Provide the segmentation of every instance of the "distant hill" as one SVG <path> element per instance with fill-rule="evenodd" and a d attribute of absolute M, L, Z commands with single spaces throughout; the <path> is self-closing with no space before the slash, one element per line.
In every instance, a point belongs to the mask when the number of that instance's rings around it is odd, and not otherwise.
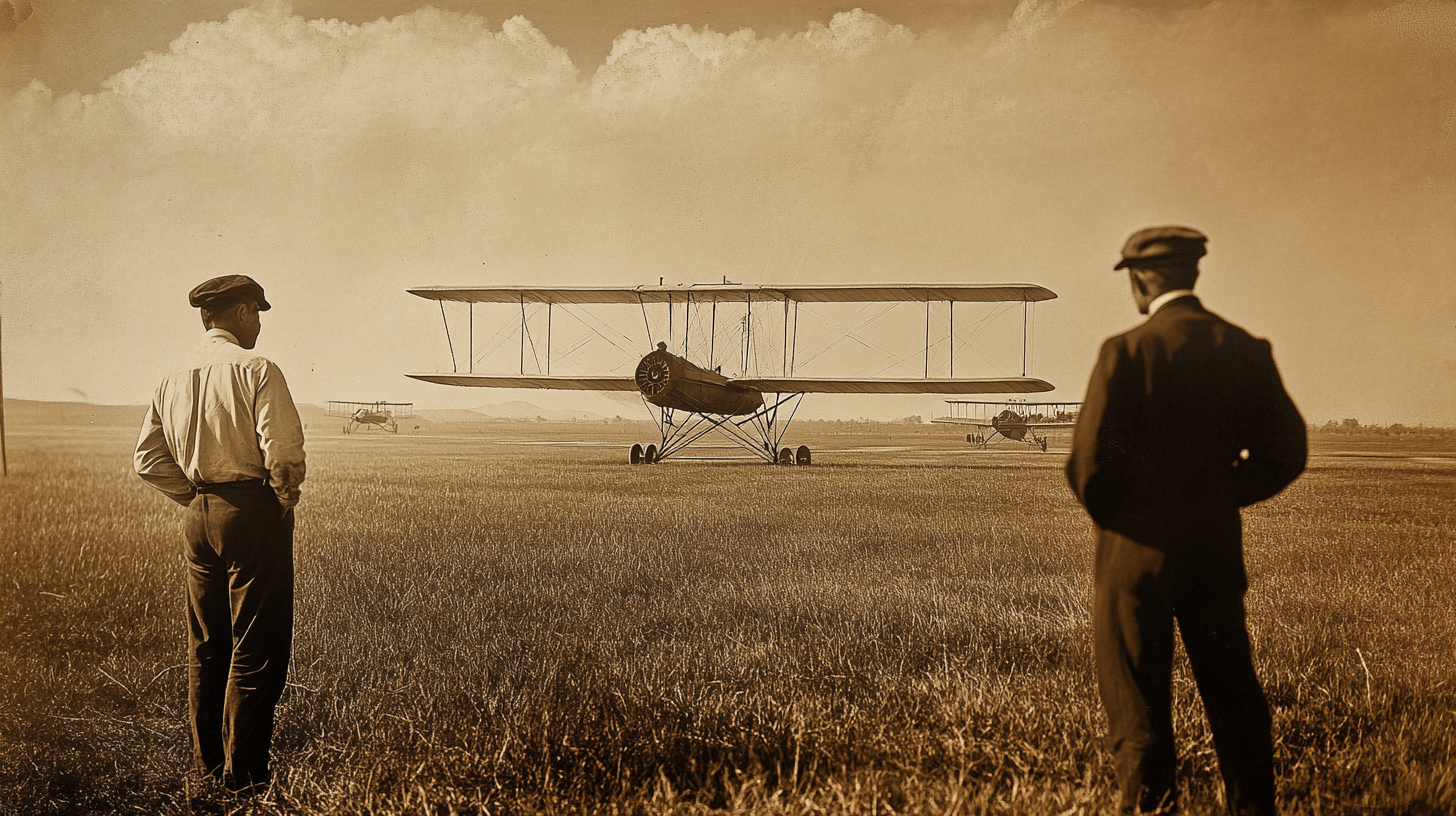
<path fill-rule="evenodd" d="M 599 414 L 587 411 L 551 410 L 542 408 L 533 404 L 521 401 L 510 401 L 504 403 L 481 405 L 470 410 L 476 413 L 489 417 L 509 419 L 534 419 L 539 418 L 556 421 L 584 420 L 589 421 L 600 421 L 607 418 Z"/>
<path fill-rule="evenodd" d="M 148 408 L 143 405 L 97 405 L 88 403 L 39 401 L 7 398 L 4 402 L 5 422 L 12 426 L 32 425 L 125 427 L 139 430 Z"/>
<path fill-rule="evenodd" d="M 57 402 L 6 398 L 4 402 L 5 420 L 8 425 L 17 427 L 26 425 L 120 427 L 139 429 L 148 407 L 144 405 L 100 405 L 76 402 Z M 607 417 L 587 411 L 552 411 L 520 400 L 500 404 L 484 405 L 474 409 L 421 409 L 416 412 L 418 419 L 430 424 L 476 424 L 502 420 L 601 421 Z M 329 417 L 322 407 L 307 403 L 298 403 L 297 408 L 305 428 L 310 431 L 324 431 L 348 424 L 348 418 Z M 402 427 L 410 421 L 400 420 Z"/>
<path fill-rule="evenodd" d="M 469 409 L 418 409 L 415 413 L 421 419 L 434 423 L 477 423 L 489 421 L 491 418 Z"/>

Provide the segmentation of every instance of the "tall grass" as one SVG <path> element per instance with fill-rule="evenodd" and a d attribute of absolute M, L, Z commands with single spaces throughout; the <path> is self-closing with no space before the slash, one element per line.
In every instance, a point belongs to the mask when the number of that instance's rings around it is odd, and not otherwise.
<path fill-rule="evenodd" d="M 127 434 L 21 436 L 12 441 L 14 474 L 0 492 L 0 813 L 346 813 L 989 812 L 1059 814 L 1104 812 L 1113 792 L 1089 650 L 1090 528 L 1065 489 L 1058 456 L 824 454 L 812 469 L 682 463 L 628 468 L 617 449 L 502 446 L 479 440 L 317 438 L 298 524 L 296 653 L 274 743 L 278 779 L 267 798 L 236 802 L 187 773 L 179 511 L 130 475 Z M 1281 498 L 1246 513 L 1256 657 L 1274 709 L 1281 797 L 1292 813 L 1456 811 L 1456 693 L 1451 666 L 1456 635 L 1456 471 L 1445 465 L 1397 460 L 1323 460 Z M 1191 813 L 1218 810 L 1217 766 L 1190 674 L 1180 662 L 1174 678 L 1182 776 Z"/>

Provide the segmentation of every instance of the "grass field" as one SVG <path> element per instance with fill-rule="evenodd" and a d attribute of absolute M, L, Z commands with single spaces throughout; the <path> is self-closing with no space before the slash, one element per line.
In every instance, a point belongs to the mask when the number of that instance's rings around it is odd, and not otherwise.
<path fill-rule="evenodd" d="M 129 430 L 11 428 L 12 477 L 0 483 L 0 814 L 198 813 L 415 814 L 530 812 L 979 813 L 1104 813 L 1113 789 L 1090 661 L 1091 529 L 1065 487 L 1058 455 L 970 452 L 951 429 L 807 426 L 817 461 L 811 469 L 685 462 L 626 467 L 625 444 L 648 439 L 643 425 L 556 426 L 524 424 L 462 438 L 320 436 L 309 440 L 310 474 L 297 525 L 298 596 L 294 663 L 275 738 L 276 786 L 266 799 L 238 803 L 187 774 L 179 510 L 131 474 Z M 1456 456 L 1387 447 L 1374 456 L 1316 456 L 1308 473 L 1280 498 L 1246 512 L 1250 623 L 1274 718 L 1281 803 L 1291 813 L 1453 813 L 1456 803 Z M 1190 813 L 1218 811 L 1217 774 L 1209 736 L 1186 665 L 1174 676 L 1182 773 Z M 504 444 L 606 438 L 613 446 Z"/>

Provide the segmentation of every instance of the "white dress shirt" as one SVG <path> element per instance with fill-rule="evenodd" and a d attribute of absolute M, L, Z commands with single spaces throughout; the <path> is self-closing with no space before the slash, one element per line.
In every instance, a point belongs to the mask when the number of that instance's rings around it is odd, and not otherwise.
<path fill-rule="evenodd" d="M 134 457 L 135 470 L 146 482 L 184 506 L 196 495 L 196 484 L 266 478 L 285 509 L 296 505 L 306 470 L 301 422 L 281 371 L 270 361 L 240 347 L 231 332 L 216 328 L 208 330 L 206 340 L 189 361 L 176 367 L 158 387 L 143 424 Z"/>
<path fill-rule="evenodd" d="M 1185 296 L 1190 296 L 1194 294 L 1193 290 L 1189 289 L 1176 289 L 1164 293 L 1158 296 L 1149 304 L 1148 315 L 1150 317 L 1166 304 L 1172 301 Z"/>

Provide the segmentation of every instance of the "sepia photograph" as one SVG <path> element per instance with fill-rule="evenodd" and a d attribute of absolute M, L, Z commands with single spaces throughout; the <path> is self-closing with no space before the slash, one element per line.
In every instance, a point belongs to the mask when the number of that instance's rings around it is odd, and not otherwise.
<path fill-rule="evenodd" d="M 0 0 L 0 816 L 299 816 L 1101 814 L 1456 814 L 1456 0 Z"/>

